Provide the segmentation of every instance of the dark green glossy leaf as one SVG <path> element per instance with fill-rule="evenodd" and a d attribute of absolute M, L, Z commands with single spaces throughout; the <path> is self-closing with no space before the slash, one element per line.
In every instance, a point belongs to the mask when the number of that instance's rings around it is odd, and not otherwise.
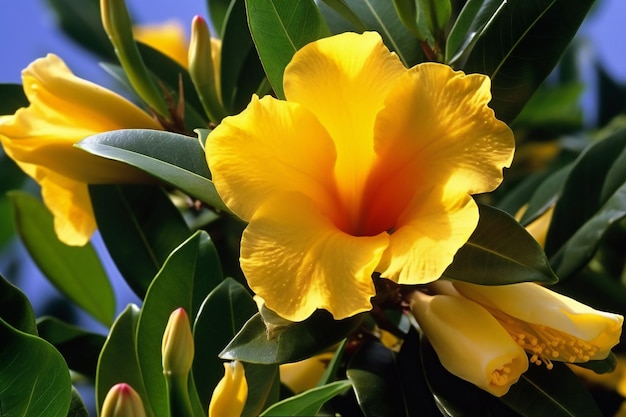
<path fill-rule="evenodd" d="M 252 317 L 224 350 L 220 354 L 220 358 L 262 364 L 278 364 L 298 361 L 312 356 L 340 341 L 357 328 L 364 318 L 364 313 L 339 321 L 333 320 L 332 316 L 324 310 L 319 310 L 303 322 L 298 322 L 277 331 L 273 338 L 268 339 L 265 323 L 259 313 Z"/>
<path fill-rule="evenodd" d="M 543 87 L 538 89 L 518 116 L 512 126 L 513 130 L 520 129 L 542 129 L 545 131 L 569 131 L 582 129 L 583 125 L 583 112 L 580 103 L 580 99 L 585 89 L 584 85 L 578 82 L 555 87 Z"/>
<path fill-rule="evenodd" d="M 297 50 L 310 42 L 330 35 L 330 32 L 317 7 L 313 0 L 302 0 L 295 2 L 288 0 L 246 0 L 246 7 L 249 25 L 253 40 L 262 62 L 267 76 L 278 98 L 284 98 L 283 83 L 283 71 Z"/>
<path fill-rule="evenodd" d="M 367 340 L 359 349 L 348 364 L 347 375 L 353 386 L 359 405 L 365 416 L 409 416 L 403 387 L 400 382 L 398 365 L 396 361 L 396 354 L 377 340 Z"/>
<path fill-rule="evenodd" d="M 461 280 L 483 285 L 501 285 L 529 281 L 549 283 L 554 283 L 559 280 L 552 270 L 544 252 L 541 247 L 534 239 L 513 217 L 502 211 L 489 206 L 479 205 L 480 217 L 478 226 L 467 242 L 456 254 L 453 262 L 442 275 L 447 278 Z"/>
<path fill-rule="evenodd" d="M 501 401 L 524 417 L 532 417 L 543 415 L 554 417 L 576 417 L 580 416 L 591 417 L 602 417 L 601 413 L 588 390 L 566 365 L 559 363 L 554 363 L 554 368 L 549 371 L 544 366 L 531 366 L 528 371 L 523 374 L 518 382 L 512 386 L 508 393 L 500 398 Z"/>
<path fill-rule="evenodd" d="M 19 108 L 26 107 L 30 104 L 29 103 L 23 90 L 22 84 L 8 84 L 0 83 L 0 96 L 3 98 L 0 102 L 0 115 L 7 115 L 15 113 Z"/>
<path fill-rule="evenodd" d="M 207 5 L 212 26 L 215 30 L 218 38 L 223 39 L 223 34 L 224 23 L 228 13 L 229 7 L 231 7 L 235 0 L 207 0 Z"/>
<path fill-rule="evenodd" d="M 89 185 L 92 204 L 101 235 L 109 253 L 123 277 L 136 294 L 142 298 L 151 282 L 171 252 L 191 234 L 179 211 L 173 205 L 161 188 L 152 186 Z"/>
<path fill-rule="evenodd" d="M 348 380 L 343 380 L 330 383 L 322 386 L 316 387 L 302 393 L 286 399 L 275 404 L 259 415 L 263 416 L 308 416 L 317 415 L 320 409 L 327 401 L 349 389 L 353 384 Z"/>
<path fill-rule="evenodd" d="M 101 133 L 87 138 L 79 142 L 76 146 L 95 155 L 129 164 L 142 170 L 196 198 L 221 210 L 228 210 L 215 190 L 207 164 L 204 151 L 196 138 L 169 132 L 152 130 L 132 129 Z"/>
<path fill-rule="evenodd" d="M 401 22 L 397 14 L 392 1 L 388 0 L 344 0 L 348 6 L 358 17 L 368 30 L 373 30 L 378 32 L 382 37 L 386 46 L 391 50 L 397 53 L 402 62 L 408 67 L 412 66 L 423 60 L 423 54 L 415 37 Z"/>
<path fill-rule="evenodd" d="M 237 113 L 242 110 L 241 104 L 236 97 L 247 96 L 245 103 L 249 102 L 250 96 L 254 93 L 264 77 L 263 70 L 252 40 L 248 26 L 244 0 L 233 0 L 226 15 L 223 31 L 220 71 L 222 96 L 223 103 L 227 111 L 231 114 Z M 246 92 L 241 91 L 240 84 L 246 79 L 256 87 Z"/>
<path fill-rule="evenodd" d="M 472 384 L 453 375 L 442 366 L 434 350 L 425 338 L 422 338 L 420 345 L 423 371 L 433 397 L 441 414 L 446 417 L 470 417 L 483 416 L 518 417 L 519 415 L 504 405 L 495 397 Z M 531 401 L 530 397 L 527 401 Z M 543 414 L 535 414 L 538 416 Z"/>
<path fill-rule="evenodd" d="M 280 390 L 280 374 L 278 365 L 262 365 L 258 364 L 244 363 L 246 380 L 248 385 L 248 396 L 241 417 L 255 417 L 259 416 L 261 412 L 279 400 Z"/>
<path fill-rule="evenodd" d="M 87 409 L 78 391 L 75 387 L 72 387 L 72 395 L 69 409 L 66 417 L 89 417 Z"/>
<path fill-rule="evenodd" d="M 154 416 L 145 389 L 138 362 L 135 338 L 140 309 L 135 305 L 130 303 L 116 320 L 110 331 L 101 353 L 98 364 L 96 383 L 96 406 L 100 409 L 109 390 L 118 383 L 124 382 L 132 386 L 142 399 L 148 417 Z"/>
<path fill-rule="evenodd" d="M 66 323 L 54 317 L 43 317 L 38 320 L 37 325 L 39 336 L 53 345 L 61 354 L 64 358 L 69 368 L 95 380 L 98 359 L 102 348 L 106 340 L 105 336 L 87 331 L 81 328 Z"/>
<path fill-rule="evenodd" d="M 108 60 L 116 60 L 113 48 L 102 26 L 100 14 L 99 0 L 89 0 L 81 1 L 80 7 L 76 7 L 77 5 L 74 0 L 47 0 L 48 4 L 54 13 L 57 19 L 57 23 L 66 34 L 73 40 L 90 51 L 95 53 Z"/>
<path fill-rule="evenodd" d="M 497 202 L 496 207 L 514 216 L 518 213 L 521 208 L 527 204 L 540 185 L 550 173 L 548 172 L 539 172 L 527 176 L 511 190 L 506 193 L 501 200 Z M 529 211 L 527 207 L 525 212 Z M 524 222 L 520 221 L 524 226 Z"/>
<path fill-rule="evenodd" d="M 148 289 L 140 315 L 137 331 L 137 350 L 139 362 L 148 397 L 156 416 L 168 416 L 168 404 L 166 384 L 163 374 L 161 352 L 162 336 L 171 313 L 178 308 L 184 308 L 189 317 L 196 317 L 204 300 L 221 278 L 221 270 L 215 252 L 215 248 L 206 232 L 198 231 L 172 252 Z M 198 398 L 193 392 L 192 401 Z"/>
<path fill-rule="evenodd" d="M 257 312 L 257 306 L 247 289 L 231 278 L 226 278 L 212 290 L 202 304 L 194 323 L 193 329 L 195 345 L 203 348 L 196 351 L 193 366 L 193 375 L 198 395 L 202 403 L 207 407 L 214 389 L 224 373 L 222 362 L 218 356 L 221 351 L 237 333 L 249 318 Z"/>
<path fill-rule="evenodd" d="M 589 361 L 585 363 L 575 363 L 574 365 L 587 369 L 591 370 L 598 374 L 612 373 L 616 369 L 617 365 L 617 359 L 616 355 L 612 352 L 610 352 L 608 357 L 603 360 L 595 360 Z"/>
<path fill-rule="evenodd" d="M 325 385 L 337 379 L 337 374 L 342 361 L 343 356 L 348 340 L 346 337 L 339 345 L 335 351 L 332 359 L 328 364 L 324 373 L 318 382 L 317 387 Z"/>
<path fill-rule="evenodd" d="M 462 67 L 474 46 L 506 4 L 507 0 L 468 0 L 461 11 L 448 35 L 445 53 L 445 62 L 452 66 L 458 67 Z"/>
<path fill-rule="evenodd" d="M 552 206 L 554 205 L 557 200 L 564 182 L 572 169 L 572 165 L 570 164 L 563 167 L 551 174 L 537 186 L 536 190 L 528 202 L 528 206 L 520 220 L 520 224 L 527 225 L 537 218 Z"/>
<path fill-rule="evenodd" d="M 31 416 L 66 417 L 71 402 L 71 383 L 69 371 L 62 357 L 49 343 L 42 339 L 15 329 L 0 318 L 0 386 L 1 409 L 3 416 Z"/>
<path fill-rule="evenodd" d="M 322 0 L 322 2 L 342 17 L 352 25 L 357 32 L 362 32 L 368 30 L 361 20 L 347 4 L 345 0 Z"/>
<path fill-rule="evenodd" d="M 22 291 L 8 281 L 0 274 L 0 319 L 4 320 L 7 324 L 20 331 L 34 335 L 37 335 L 37 328 L 35 319 L 35 315 L 29 300 Z"/>
<path fill-rule="evenodd" d="M 553 69 L 581 24 L 595 0 L 583 0 L 573 3 L 568 0 L 540 0 L 536 1 L 518 0 L 508 0 L 506 4 L 476 42 L 465 63 L 461 67 L 465 72 L 486 74 L 491 77 L 493 98 L 490 105 L 495 111 L 498 118 L 506 122 L 511 122 L 543 81 Z"/>
<path fill-rule="evenodd" d="M 27 193 L 14 191 L 9 194 L 13 205 L 16 224 L 19 235 L 32 258 L 49 281 L 60 291 L 99 321 L 107 325 L 112 323 L 115 312 L 115 300 L 113 291 L 107 276 L 95 251 L 89 243 L 82 247 L 76 247 L 68 246 L 59 241 L 54 231 L 52 215 L 40 201 Z"/>

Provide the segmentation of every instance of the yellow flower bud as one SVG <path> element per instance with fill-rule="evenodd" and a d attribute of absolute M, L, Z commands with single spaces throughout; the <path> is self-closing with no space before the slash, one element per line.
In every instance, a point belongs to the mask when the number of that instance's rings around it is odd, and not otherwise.
<path fill-rule="evenodd" d="M 451 373 L 499 397 L 507 393 L 510 388 L 528 368 L 528 359 L 524 350 L 509 335 L 506 331 L 490 313 L 478 304 L 464 298 L 450 295 L 440 295 L 430 296 L 417 291 L 412 299 L 411 309 L 421 328 L 433 347 L 443 366 Z"/>
<path fill-rule="evenodd" d="M 129 385 L 125 383 L 119 383 L 112 387 L 106 395 L 100 414 L 101 417 L 145 417 L 146 415 L 144 407 L 141 399 L 135 390 Z"/>
<path fill-rule="evenodd" d="M 224 363 L 225 370 L 225 374 L 216 387 L 213 393 L 209 407 L 208 417 L 240 417 L 246 401 L 248 393 L 248 386 L 246 381 L 244 368 L 242 363 L 238 361 Z"/>
<path fill-rule="evenodd" d="M 169 375 L 187 375 L 191 368 L 194 356 L 194 342 L 188 317 L 183 308 L 178 308 L 171 314 L 162 339 L 162 365 L 164 374 Z"/>

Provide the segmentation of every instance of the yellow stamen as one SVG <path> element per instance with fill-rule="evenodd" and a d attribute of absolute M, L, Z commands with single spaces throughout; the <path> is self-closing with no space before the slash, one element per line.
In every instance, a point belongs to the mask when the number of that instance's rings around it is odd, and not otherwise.
<path fill-rule="evenodd" d="M 531 355 L 529 362 L 538 365 L 545 364 L 548 370 L 553 368 L 552 360 L 574 363 L 588 362 L 595 354 L 598 348 L 574 336 L 550 327 L 531 323 L 516 319 L 499 310 L 485 307 L 523 349 Z"/>

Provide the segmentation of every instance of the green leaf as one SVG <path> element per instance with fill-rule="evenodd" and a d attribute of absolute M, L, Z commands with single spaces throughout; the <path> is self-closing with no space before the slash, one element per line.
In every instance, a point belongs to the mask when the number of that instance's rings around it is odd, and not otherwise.
<path fill-rule="evenodd" d="M 37 328 L 35 319 L 35 315 L 29 300 L 21 290 L 9 282 L 0 274 L 0 319 L 4 320 L 9 325 L 20 331 L 34 335 L 37 335 Z"/>
<path fill-rule="evenodd" d="M 189 229 L 178 211 L 161 188 L 149 186 L 90 185 L 89 188 L 92 204 L 101 235 L 109 253 L 123 277 L 135 293 L 142 298 L 151 282 L 171 252 L 190 235 Z"/>
<path fill-rule="evenodd" d="M 324 310 L 320 310 L 304 321 L 295 323 L 277 331 L 273 337 L 268 339 L 266 326 L 259 313 L 252 317 L 235 337 L 220 354 L 221 359 L 234 360 L 263 364 L 279 364 L 298 361 L 312 356 L 340 341 L 357 328 L 366 315 L 361 314 L 339 321 L 334 320 L 330 314 Z"/>
<path fill-rule="evenodd" d="M 616 355 L 612 352 L 610 352 L 607 358 L 602 360 L 593 360 L 583 363 L 574 363 L 574 365 L 587 369 L 591 370 L 598 374 L 612 373 L 616 369 L 617 365 L 617 359 Z"/>
<path fill-rule="evenodd" d="M 329 400 L 338 395 L 348 390 L 353 384 L 348 380 L 342 380 L 318 387 L 316 387 L 302 393 L 286 399 L 275 404 L 259 415 L 264 416 L 309 416 L 316 415 L 324 404 Z"/>
<path fill-rule="evenodd" d="M 215 30 L 218 38 L 222 39 L 223 35 L 224 24 L 228 11 L 229 7 L 231 7 L 235 0 L 207 0 L 207 4 L 211 21 L 212 26 Z"/>
<path fill-rule="evenodd" d="M 246 0 L 246 7 L 250 31 L 267 76 L 278 98 L 284 99 L 283 82 L 284 69 L 291 60 L 296 51 L 308 43 L 330 35 L 330 32 L 317 7 L 313 0 L 302 0 L 295 2 L 288 0 Z"/>
<path fill-rule="evenodd" d="M 95 380 L 98 358 L 106 339 L 103 335 L 90 332 L 83 329 L 66 323 L 54 317 L 43 317 L 38 320 L 37 327 L 39 336 L 53 345 L 61 354 L 64 358 L 69 368 L 86 376 Z"/>
<path fill-rule="evenodd" d="M 115 300 L 113 291 L 107 276 L 95 251 L 89 243 L 82 247 L 76 247 L 68 246 L 59 241 L 54 231 L 52 215 L 40 201 L 27 193 L 15 191 L 9 194 L 14 210 L 15 219 L 19 235 L 32 258 L 46 277 L 55 287 L 79 306 L 103 324 L 108 325 L 112 323 L 115 313 Z"/>
<path fill-rule="evenodd" d="M 500 398 L 502 402 L 523 416 L 528 417 L 543 415 L 554 417 L 574 417 L 578 416 L 593 417 L 602 417 L 601 413 L 588 390 L 566 365 L 561 363 L 554 363 L 554 368 L 549 371 L 542 366 L 531 366 L 511 388 L 507 394 Z"/>
<path fill-rule="evenodd" d="M 402 23 L 421 41 L 425 41 L 431 46 L 437 44 L 441 38 L 441 34 L 451 15 L 452 10 L 450 0 L 440 0 L 436 1 L 430 0 L 394 0 L 393 2 Z"/>
<path fill-rule="evenodd" d="M 29 102 L 24 92 L 22 85 L 18 84 L 10 84 L 0 83 L 0 96 L 3 98 L 0 102 L 0 115 L 7 115 L 15 113 L 20 108 L 29 106 Z"/>
<path fill-rule="evenodd" d="M 227 111 L 231 114 L 239 113 L 250 100 L 251 95 L 255 92 L 265 76 L 251 37 L 247 21 L 245 6 L 245 0 L 233 0 L 226 15 L 223 31 L 220 69 L 222 100 Z M 239 101 L 245 97 L 245 102 Z M 244 88 L 244 81 L 247 88 Z"/>
<path fill-rule="evenodd" d="M 81 1 L 81 7 L 76 7 L 76 3 L 72 0 L 47 0 L 48 5 L 54 13 L 57 20 L 57 25 L 74 41 L 88 50 L 97 54 L 107 60 L 116 60 L 113 48 L 102 26 L 100 14 L 99 0 L 91 0 Z"/>
<path fill-rule="evenodd" d="M 67 417 L 89 417 L 87 409 L 78 391 L 75 387 L 72 387 L 72 393 L 70 405 L 67 415 Z"/>
<path fill-rule="evenodd" d="M 244 363 L 245 372 L 245 376 L 248 386 L 248 396 L 241 417 L 255 417 L 259 416 L 261 412 L 279 400 L 280 390 L 280 374 L 278 365 L 262 365 L 258 364 Z"/>
<path fill-rule="evenodd" d="M 96 381 L 96 404 L 99 411 L 108 392 L 117 383 L 124 382 L 132 386 L 142 399 L 148 417 L 154 416 L 145 388 L 138 362 L 135 337 L 140 310 L 135 304 L 129 304 L 116 320 L 110 331 L 99 358 Z"/>
<path fill-rule="evenodd" d="M 340 367 L 346 346 L 348 342 L 347 338 L 340 343 L 335 352 L 331 360 L 328 364 L 324 373 L 318 382 L 317 387 L 322 386 L 328 384 L 337 378 L 337 374 Z"/>
<path fill-rule="evenodd" d="M 471 52 L 474 46 L 507 3 L 507 0 L 468 0 L 464 6 L 451 29 L 447 39 L 445 54 L 445 62 L 452 66 L 459 67 L 463 67 L 467 58 Z"/>
<path fill-rule="evenodd" d="M 177 188 L 193 197 L 224 211 L 229 211 L 217 193 L 213 184 L 206 160 L 204 151 L 196 138 L 169 132 L 152 130 L 133 129 L 106 132 L 91 136 L 79 142 L 76 146 L 86 151 L 98 156 L 122 162 L 138 168 Z"/>
<path fill-rule="evenodd" d="M 222 362 L 218 356 L 221 351 L 237 333 L 249 318 L 257 312 L 257 306 L 249 292 L 244 286 L 231 278 L 226 278 L 210 292 L 200 308 L 193 326 L 194 341 L 196 346 L 202 346 L 202 349 L 197 349 L 193 364 L 193 376 L 200 400 L 207 408 L 214 389 L 224 373 Z"/>
<path fill-rule="evenodd" d="M 572 169 L 572 165 L 568 164 L 551 174 L 537 186 L 536 190 L 528 202 L 528 207 L 520 219 L 520 223 L 524 225 L 528 225 L 555 204 L 561 191 L 564 182 Z"/>
<path fill-rule="evenodd" d="M 69 371 L 61 355 L 48 343 L 42 339 L 15 329 L 4 321 L 0 319 L 0 385 L 1 408 L 3 416 L 31 416 L 66 417 L 69 409 L 71 398 L 71 383 Z"/>
<path fill-rule="evenodd" d="M 580 99 L 586 87 L 581 83 L 578 82 L 554 87 L 543 87 L 538 89 L 518 116 L 512 126 L 513 130 L 522 129 L 540 129 L 553 132 L 579 130 L 583 128 L 583 111 L 580 103 Z"/>
<path fill-rule="evenodd" d="M 204 300 L 221 278 L 221 272 L 212 242 L 206 232 L 198 231 L 172 252 L 148 289 L 140 315 L 137 331 L 137 350 L 139 362 L 148 397 L 156 416 L 168 416 L 168 404 L 166 384 L 162 369 L 161 348 L 163 334 L 170 315 L 177 308 L 184 308 L 189 317 L 196 317 Z"/>
<path fill-rule="evenodd" d="M 368 29 L 366 27 L 361 21 L 359 17 L 350 8 L 347 4 L 345 0 L 322 0 L 322 2 L 328 6 L 352 25 L 356 31 L 360 33 Z"/>
<path fill-rule="evenodd" d="M 541 247 L 527 231 L 510 215 L 498 209 L 484 205 L 479 205 L 480 219 L 476 229 L 467 242 L 456 254 L 453 262 L 442 275 L 446 278 L 461 280 L 483 285 L 503 285 L 512 283 L 529 281 L 549 283 L 554 283 L 559 280 L 552 270 L 546 256 Z"/>
<path fill-rule="evenodd" d="M 595 0 L 583 0 L 573 3 L 568 0 L 540 0 L 530 2 L 526 0 L 508 0 L 506 4 L 480 36 L 463 65 L 454 67 L 463 69 L 466 73 L 480 73 L 488 75 L 492 81 L 492 92 L 493 98 L 490 105 L 495 111 L 498 118 L 508 123 L 514 119 L 535 91 L 553 69 L 581 24 Z"/>
<path fill-rule="evenodd" d="M 400 382 L 398 366 L 396 360 L 396 354 L 377 340 L 369 340 L 364 342 L 348 364 L 347 375 L 352 383 L 360 407 L 365 416 L 409 416 L 406 404 L 406 399 L 403 387 Z"/>

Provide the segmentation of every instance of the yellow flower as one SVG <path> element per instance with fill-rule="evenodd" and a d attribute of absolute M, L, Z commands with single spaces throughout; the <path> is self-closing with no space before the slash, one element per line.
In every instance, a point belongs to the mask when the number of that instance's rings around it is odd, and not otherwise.
<path fill-rule="evenodd" d="M 216 387 L 212 395 L 208 413 L 209 417 L 240 417 L 246 401 L 248 393 L 248 386 L 246 381 L 244 368 L 242 363 L 237 361 L 224 363 L 225 370 L 225 374 Z"/>
<path fill-rule="evenodd" d="M 124 164 L 93 156 L 72 145 L 86 137 L 102 132 L 125 128 L 137 128 L 160 129 L 160 125 L 147 114 L 122 97 L 104 88 L 75 76 L 59 57 L 51 54 L 32 63 L 22 73 L 23 86 L 30 105 L 9 116 L 0 116 L 0 140 L 5 151 L 24 171 L 41 185 L 44 202 L 54 216 L 55 231 L 60 240 L 70 245 L 85 245 L 96 228 L 88 192 L 87 184 L 141 182 L 147 180 L 147 176 Z"/>
<path fill-rule="evenodd" d="M 119 383 L 112 387 L 107 394 L 103 403 L 100 415 L 102 417 L 145 417 L 146 415 L 142 401 L 137 392 L 129 385 L 125 383 Z"/>
<path fill-rule="evenodd" d="M 465 299 L 447 295 L 430 296 L 416 291 L 411 308 L 420 326 L 435 350 L 443 366 L 451 373 L 497 396 L 505 395 L 510 388 L 528 368 L 528 359 L 523 349 L 509 337 L 507 333 L 491 315 L 477 304 Z"/>
<path fill-rule="evenodd" d="M 437 294 L 430 296 L 418 292 L 413 296 L 411 310 L 424 333 L 431 342 L 444 367 L 454 374 L 498 396 L 503 395 L 527 368 L 529 360 L 523 355 L 525 366 L 515 362 L 520 360 L 519 352 L 527 351 L 531 363 L 544 364 L 550 370 L 553 366 L 552 361 L 579 363 L 606 358 L 612 349 L 619 341 L 623 319 L 620 315 L 599 311 L 534 283 L 523 283 L 500 286 L 484 286 L 462 282 L 439 281 L 428 287 Z M 486 366 L 493 358 L 498 359 L 493 366 Z M 512 354 L 513 345 L 517 351 L 517 355 Z"/>
<path fill-rule="evenodd" d="M 188 54 L 188 39 L 183 26 L 179 21 L 171 20 L 159 24 L 143 25 L 137 25 L 133 27 L 133 35 L 136 40 L 149 46 L 161 52 L 172 59 L 185 68 L 187 68 L 188 64 L 187 56 Z"/>
<path fill-rule="evenodd" d="M 470 195 L 494 190 L 502 180 L 502 169 L 512 161 L 514 141 L 510 128 L 496 119 L 487 105 L 491 98 L 489 77 L 481 75 L 466 75 L 441 64 L 427 63 L 408 69 L 383 44 L 379 34 L 371 32 L 363 34 L 345 33 L 308 44 L 296 53 L 284 73 L 285 101 L 268 97 L 254 99 L 240 115 L 226 118 L 209 136 L 206 151 L 216 188 L 230 209 L 248 223 L 241 242 L 241 266 L 252 289 L 265 299 L 268 307 L 289 320 L 300 322 L 319 308 L 328 309 L 337 320 L 371 309 L 370 299 L 375 293 L 371 275 L 374 271 L 400 284 L 426 283 L 438 278 L 473 231 L 478 221 L 478 208 Z"/>

